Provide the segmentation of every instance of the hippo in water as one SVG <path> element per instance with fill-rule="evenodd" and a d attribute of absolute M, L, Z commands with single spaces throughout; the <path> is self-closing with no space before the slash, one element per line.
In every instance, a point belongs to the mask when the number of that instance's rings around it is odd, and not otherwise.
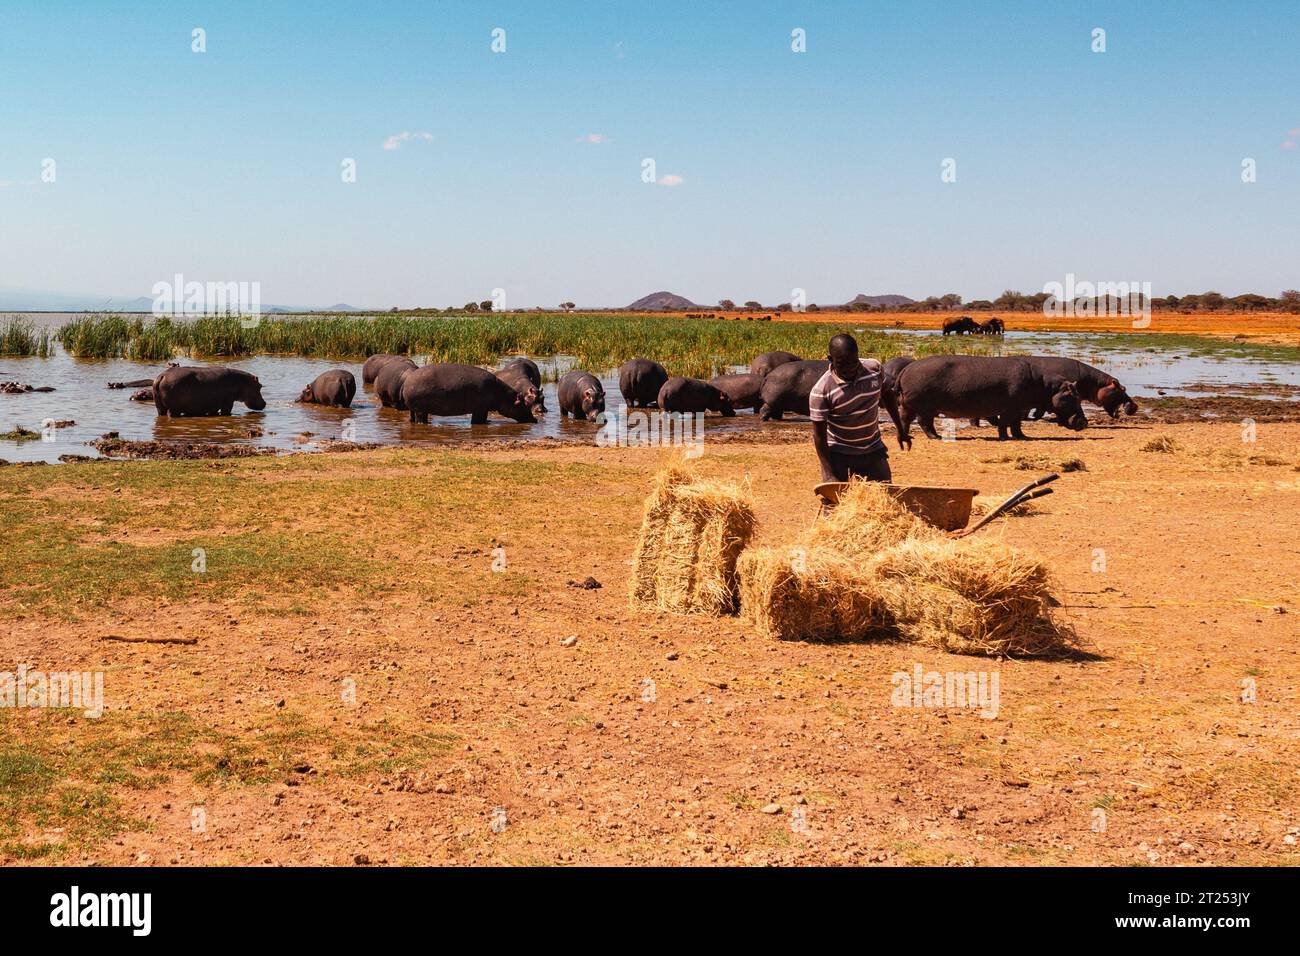
<path fill-rule="evenodd" d="M 406 375 L 417 368 L 414 362 L 403 356 L 391 356 L 389 360 L 382 364 L 374 381 L 374 390 L 382 405 L 400 410 L 407 410 L 401 399 L 401 386 Z"/>
<path fill-rule="evenodd" d="M 517 391 L 536 411 L 546 412 L 540 370 L 534 361 L 526 358 L 518 358 L 508 363 L 494 374 Z"/>
<path fill-rule="evenodd" d="M 766 376 L 761 392 L 762 404 L 759 411 L 761 420 L 780 420 L 785 413 L 809 415 L 809 396 L 813 387 L 828 369 L 827 359 L 814 360 L 801 360 L 783 363 L 777 367 Z"/>
<path fill-rule="evenodd" d="M 580 420 L 593 420 L 605 411 L 605 395 L 602 384 L 594 375 L 582 370 L 571 370 L 558 382 L 557 391 L 561 417 L 571 415 Z"/>
<path fill-rule="evenodd" d="M 429 416 L 454 416 L 471 415 L 471 424 L 485 424 L 492 411 L 518 422 L 535 423 L 536 419 L 524 397 L 491 372 L 476 366 L 448 363 L 437 363 L 406 371 L 401 384 L 401 402 L 409 410 L 411 422 L 428 423 Z"/>
<path fill-rule="evenodd" d="M 152 386 L 139 389 L 129 397 L 129 401 L 153 403 L 154 399 Z"/>
<path fill-rule="evenodd" d="M 661 388 L 657 397 L 657 404 L 662 411 L 673 413 L 703 413 L 707 411 L 719 412 L 723 417 L 734 417 L 735 411 L 728 397 L 717 386 L 702 380 L 675 376 L 669 378 Z"/>
<path fill-rule="evenodd" d="M 391 361 L 398 360 L 411 361 L 406 356 L 384 353 L 373 355 L 367 358 L 362 368 L 362 385 L 369 385 L 375 382 L 382 368 Z"/>
<path fill-rule="evenodd" d="M 942 328 L 942 334 L 946 336 L 950 334 L 978 334 L 980 331 L 980 326 L 975 320 L 968 316 L 962 316 L 962 317 L 945 321 Z"/>
<path fill-rule="evenodd" d="M 628 361 L 621 366 L 619 372 L 619 383 L 620 391 L 629 407 L 650 407 L 657 402 L 659 391 L 670 376 L 663 366 L 656 362 L 642 358 L 636 358 Z"/>
<path fill-rule="evenodd" d="M 356 392 L 356 382 L 351 372 L 346 370 L 330 370 L 321 374 L 301 392 L 297 402 L 342 407 L 350 407 Z"/>
<path fill-rule="evenodd" d="M 159 417 L 230 415 L 235 401 L 243 402 L 248 408 L 258 411 L 265 409 L 266 403 L 261 393 L 261 384 L 257 377 L 241 370 L 224 367 L 187 367 L 168 368 L 155 379 L 152 386 L 154 401 Z"/>
<path fill-rule="evenodd" d="M 757 409 L 762 405 L 761 390 L 765 379 L 763 375 L 751 372 L 749 373 L 725 374 L 716 376 L 709 382 L 725 394 L 734 409 Z"/>
<path fill-rule="evenodd" d="M 939 438 L 934 426 L 935 416 L 941 413 L 951 418 L 990 419 L 998 425 L 999 441 L 1011 437 L 1025 439 L 1020 424 L 1033 408 L 1044 406 L 1054 409 L 1060 423 L 1072 430 L 1082 430 L 1087 423 L 1073 382 L 1058 382 L 1050 387 L 1032 364 L 1022 357 L 996 357 L 955 355 L 927 357 L 908 364 L 898 377 L 899 408 L 905 428 L 918 418 L 927 437 Z"/>

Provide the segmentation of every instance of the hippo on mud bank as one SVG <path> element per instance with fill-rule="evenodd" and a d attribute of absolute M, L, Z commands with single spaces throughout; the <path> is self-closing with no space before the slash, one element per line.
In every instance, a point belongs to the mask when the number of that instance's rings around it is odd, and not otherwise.
<path fill-rule="evenodd" d="M 662 411 L 677 413 L 703 413 L 707 411 L 719 412 L 723 417 L 735 417 L 735 411 L 729 399 L 723 391 L 713 384 L 702 380 L 676 376 L 668 379 L 661 388 L 657 397 L 658 406 Z"/>
<path fill-rule="evenodd" d="M 773 351 L 760 354 L 754 358 L 750 365 L 750 372 L 757 375 L 766 376 L 773 370 L 781 365 L 791 362 L 802 361 L 799 355 L 785 351 Z"/>
<path fill-rule="evenodd" d="M 716 376 L 709 382 L 721 391 L 730 401 L 733 409 L 758 409 L 762 403 L 761 391 L 765 379 L 763 375 L 752 372 L 748 373 L 726 374 Z"/>
<path fill-rule="evenodd" d="M 950 334 L 978 334 L 980 331 L 980 326 L 975 320 L 968 316 L 963 316 L 958 318 L 945 321 L 942 328 L 942 334 L 946 336 Z"/>
<path fill-rule="evenodd" d="M 329 370 L 318 376 L 312 383 L 302 390 L 297 402 L 342 407 L 350 407 L 356 392 L 356 382 L 351 372 L 346 370 Z"/>
<path fill-rule="evenodd" d="M 518 358 L 508 363 L 494 374 L 522 396 L 535 411 L 545 412 L 544 397 L 540 370 L 534 361 L 526 358 Z"/>
<path fill-rule="evenodd" d="M 389 356 L 387 361 L 381 364 L 374 380 L 374 390 L 382 405 L 400 410 L 406 410 L 406 406 L 402 403 L 401 394 L 402 384 L 407 374 L 418 368 L 413 361 L 403 356 Z"/>
<path fill-rule="evenodd" d="M 977 331 L 979 334 L 992 335 L 1003 335 L 1005 332 L 1005 324 L 999 317 L 994 317 L 982 323 L 979 323 Z"/>
<path fill-rule="evenodd" d="M 619 386 L 621 394 L 629 407 L 650 407 L 656 403 L 660 390 L 669 377 L 665 368 L 658 363 L 644 358 L 635 358 L 624 363 L 619 370 Z"/>
<path fill-rule="evenodd" d="M 1048 386 L 1065 382 L 1073 382 L 1081 399 L 1102 407 L 1113 420 L 1119 418 L 1121 410 L 1130 415 L 1137 414 L 1138 406 L 1115 378 L 1102 370 L 1074 359 L 1049 356 L 1029 356 L 1025 358 L 1041 373 Z M 1042 418 L 1049 409 L 1041 407 L 1034 412 L 1034 418 Z"/>
<path fill-rule="evenodd" d="M 1074 382 L 1059 382 L 1050 387 L 1033 364 L 1021 357 L 995 357 L 957 355 L 927 357 L 908 364 L 899 375 L 899 409 L 906 429 L 917 418 L 929 438 L 940 438 L 934 427 L 934 418 L 941 413 L 950 418 L 989 419 L 997 424 L 1000 440 L 1025 438 L 1020 424 L 1035 407 L 1049 407 L 1055 412 L 1059 423 L 1072 430 L 1082 430 L 1087 424 Z"/>
<path fill-rule="evenodd" d="M 781 419 L 785 413 L 808 416 L 809 410 L 808 399 L 813 387 L 826 372 L 828 367 L 827 359 L 813 360 L 800 360 L 782 363 L 765 377 L 761 392 L 760 418 L 764 421 Z"/>
<path fill-rule="evenodd" d="M 410 412 L 410 422 L 427 424 L 430 416 L 454 416 L 471 415 L 471 424 L 485 424 L 493 411 L 517 422 L 535 423 L 536 419 L 525 399 L 493 373 L 477 366 L 448 363 L 436 363 L 407 371 L 401 381 L 401 401 Z"/>
<path fill-rule="evenodd" d="M 409 357 L 386 353 L 372 355 L 367 358 L 362 368 L 362 385 L 369 385 L 374 383 L 384 366 L 395 360 L 411 362 Z"/>
<path fill-rule="evenodd" d="M 579 420 L 593 420 L 605 411 L 605 395 L 601 381 L 589 372 L 574 369 L 563 376 L 557 386 L 557 392 L 561 417 L 571 415 Z"/>
<path fill-rule="evenodd" d="M 231 415 L 235 401 L 243 402 L 249 408 L 256 411 L 264 410 L 267 404 L 262 396 L 260 382 L 256 376 L 241 370 L 218 366 L 208 367 L 187 367 L 169 368 L 156 377 L 152 386 L 154 403 L 160 417 Z"/>

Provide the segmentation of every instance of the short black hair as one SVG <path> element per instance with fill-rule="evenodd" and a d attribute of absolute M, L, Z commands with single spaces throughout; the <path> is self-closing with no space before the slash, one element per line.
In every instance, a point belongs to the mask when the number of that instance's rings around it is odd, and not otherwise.
<path fill-rule="evenodd" d="M 857 354 L 858 347 L 855 339 L 850 334 L 841 333 L 832 337 L 829 344 L 828 354 Z"/>

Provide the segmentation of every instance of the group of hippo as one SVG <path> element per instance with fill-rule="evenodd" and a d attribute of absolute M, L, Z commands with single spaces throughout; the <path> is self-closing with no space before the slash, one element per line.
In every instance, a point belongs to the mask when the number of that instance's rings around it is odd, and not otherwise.
<path fill-rule="evenodd" d="M 944 321 L 942 335 L 957 334 L 978 334 L 1001 335 L 1005 334 L 1005 324 L 1000 318 L 994 317 L 982 323 L 978 322 L 970 316 L 964 316 Z"/>
<path fill-rule="evenodd" d="M 1020 423 L 1052 414 L 1054 422 L 1075 431 L 1087 427 L 1082 401 L 1093 402 L 1113 417 L 1137 412 L 1137 406 L 1114 376 L 1077 360 L 1057 357 L 943 355 L 917 359 L 901 355 L 883 364 L 883 387 L 895 394 L 905 434 L 915 420 L 928 437 L 939 438 L 934 426 L 936 416 L 989 421 L 998 428 L 999 438 L 1024 438 Z M 382 405 L 408 412 L 412 423 L 428 423 L 430 416 L 469 416 L 474 424 L 485 424 L 492 412 L 517 422 L 536 423 L 535 413 L 546 411 L 540 368 L 528 358 L 516 358 L 495 372 L 471 365 L 442 362 L 419 366 L 407 356 L 382 354 L 368 357 L 362 369 L 363 384 L 372 386 Z M 806 360 L 790 352 L 775 351 L 756 356 L 748 372 L 723 374 L 708 380 L 671 376 L 661 364 L 645 358 L 630 359 L 618 371 L 619 389 L 628 408 L 655 408 L 672 413 L 717 413 L 730 418 L 739 409 L 755 409 L 762 421 L 781 420 L 785 414 L 808 415 L 811 389 L 827 370 L 827 359 Z M 160 416 L 228 415 L 237 400 L 258 411 L 266 407 L 258 377 L 235 368 L 171 366 L 156 377 L 148 389 Z M 556 390 L 561 416 L 593 421 L 606 410 L 606 394 L 598 377 L 577 368 L 562 376 Z M 356 393 L 356 381 L 349 370 L 326 370 L 300 392 L 299 402 L 349 407 Z"/>

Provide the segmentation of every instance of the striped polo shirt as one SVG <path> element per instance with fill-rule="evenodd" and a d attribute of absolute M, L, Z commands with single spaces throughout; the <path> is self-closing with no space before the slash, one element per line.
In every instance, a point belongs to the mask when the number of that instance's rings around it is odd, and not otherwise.
<path fill-rule="evenodd" d="M 846 382 L 835 375 L 830 368 L 814 386 L 809 397 L 810 418 L 814 421 L 825 421 L 827 425 L 827 442 L 832 451 L 847 454 L 869 454 L 885 449 L 879 427 L 879 404 L 883 379 L 883 368 L 876 359 L 862 359 L 863 372 L 851 382 Z"/>

